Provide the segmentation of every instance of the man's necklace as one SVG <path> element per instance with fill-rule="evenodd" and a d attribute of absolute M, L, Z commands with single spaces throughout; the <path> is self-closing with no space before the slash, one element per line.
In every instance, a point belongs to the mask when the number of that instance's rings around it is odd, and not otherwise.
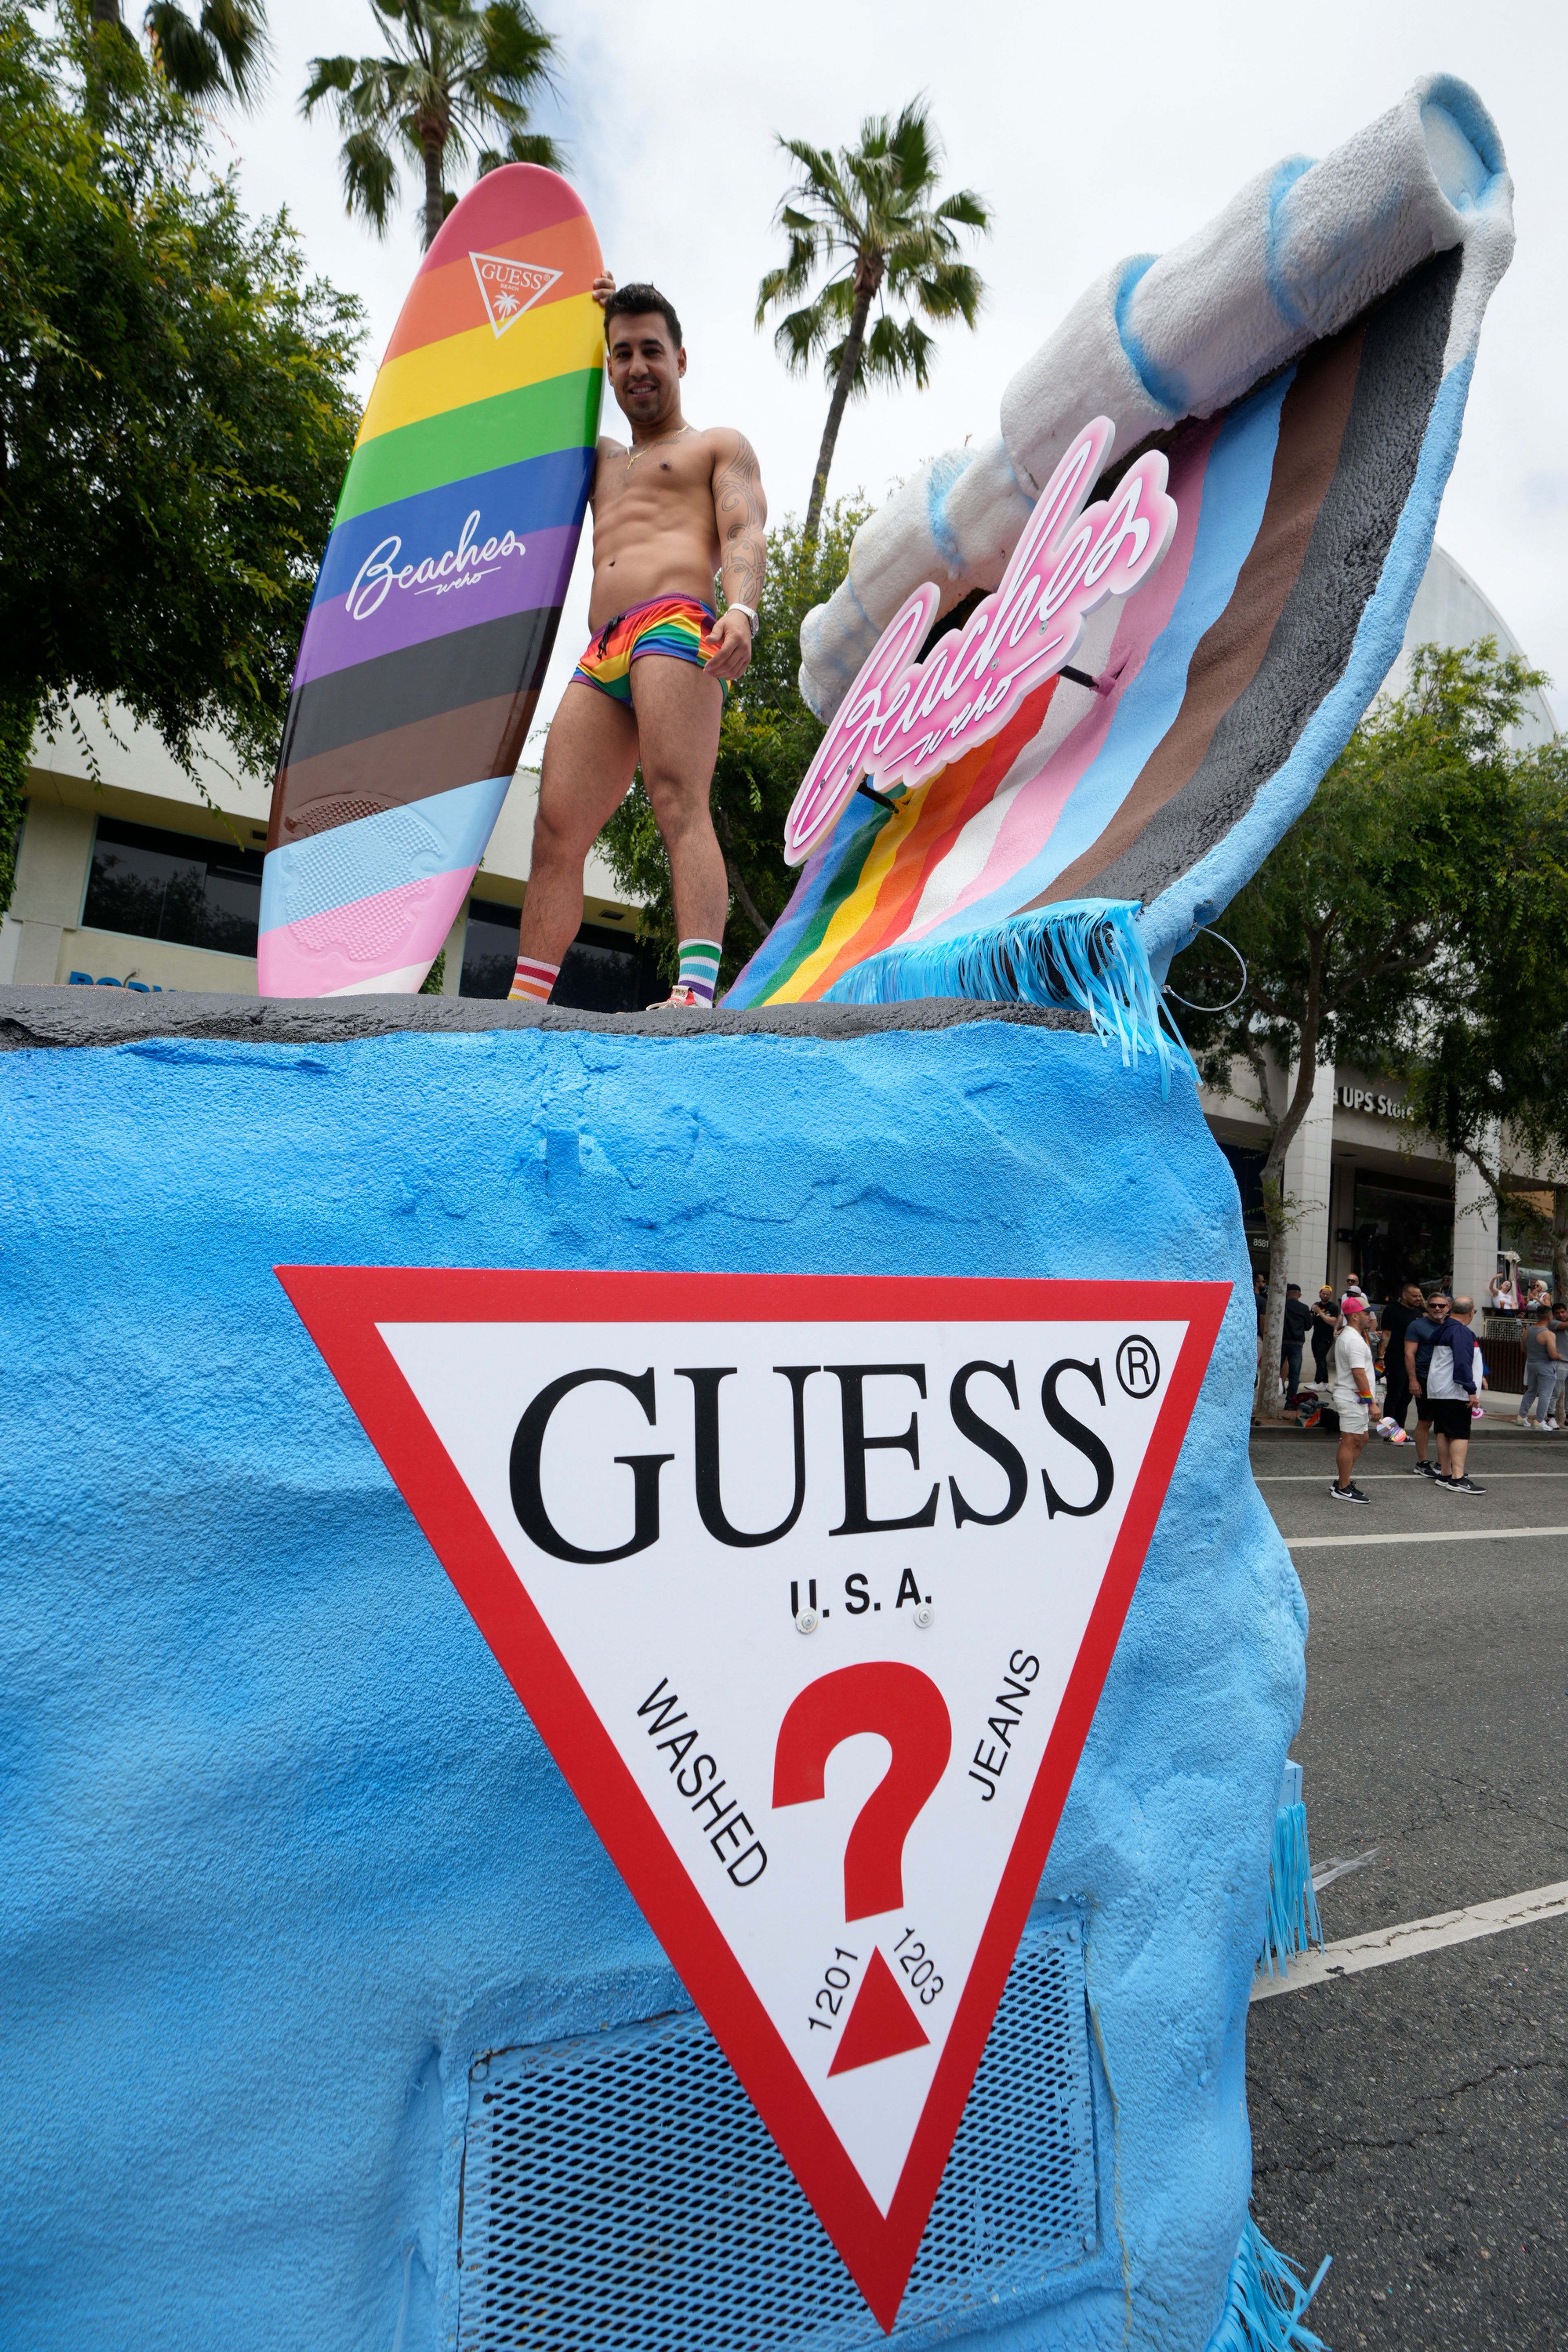
<path fill-rule="evenodd" d="M 630 452 L 626 471 L 628 476 L 638 457 L 647 450 L 680 437 L 692 429 L 689 423 L 684 425 L 674 433 L 662 436 L 653 442 L 634 449 Z"/>

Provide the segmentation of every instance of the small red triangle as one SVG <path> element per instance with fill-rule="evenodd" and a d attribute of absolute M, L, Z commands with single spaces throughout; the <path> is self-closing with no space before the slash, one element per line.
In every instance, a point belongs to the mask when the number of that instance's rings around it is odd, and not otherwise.
<path fill-rule="evenodd" d="M 830 2077 L 928 2044 L 929 2039 L 901 1992 L 879 1949 L 874 1948 L 871 1960 L 844 2030 L 843 2040 L 828 2071 Z"/>

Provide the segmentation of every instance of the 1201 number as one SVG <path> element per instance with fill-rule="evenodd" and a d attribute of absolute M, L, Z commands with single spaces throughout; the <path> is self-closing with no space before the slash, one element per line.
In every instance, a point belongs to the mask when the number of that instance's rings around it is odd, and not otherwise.
<path fill-rule="evenodd" d="M 836 1948 L 834 1962 L 825 1970 L 823 1983 L 816 1994 L 814 2011 L 808 2018 L 809 2025 L 830 2032 L 834 2030 L 832 2021 L 841 2011 L 844 1998 L 852 1981 L 849 1972 L 842 1964 L 847 1961 L 858 1966 L 857 1954 Z M 814 2012 L 825 2009 L 830 2013 L 825 2017 Z"/>

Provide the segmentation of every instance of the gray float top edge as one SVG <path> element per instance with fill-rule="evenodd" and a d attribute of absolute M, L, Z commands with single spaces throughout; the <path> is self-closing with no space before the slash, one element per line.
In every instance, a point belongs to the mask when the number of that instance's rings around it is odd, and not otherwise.
<path fill-rule="evenodd" d="M 114 1045 L 162 1038 L 281 1045 L 342 1045 L 393 1033 L 462 1034 L 527 1029 L 689 1042 L 719 1036 L 768 1035 L 835 1042 L 891 1032 L 929 1032 L 978 1021 L 1000 1022 L 1050 1030 L 1089 1032 L 1088 1015 L 1058 1009 L 948 998 L 865 1007 L 814 1003 L 736 1011 L 605 1014 L 481 999 L 395 995 L 286 1000 L 183 991 L 156 994 L 59 984 L 47 986 L 0 986 L 0 1051 Z"/>

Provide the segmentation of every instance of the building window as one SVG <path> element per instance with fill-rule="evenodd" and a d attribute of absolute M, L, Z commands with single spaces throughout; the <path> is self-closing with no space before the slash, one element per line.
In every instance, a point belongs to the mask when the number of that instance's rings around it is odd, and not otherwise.
<path fill-rule="evenodd" d="M 502 1000 L 508 996 L 514 973 L 519 947 L 520 908 L 474 898 L 469 901 L 458 993 L 466 997 Z"/>
<path fill-rule="evenodd" d="M 568 950 L 552 1000 L 557 1006 L 602 1013 L 641 1011 L 662 992 L 655 959 L 632 935 L 623 936 L 606 926 L 584 923 Z M 467 997 L 505 999 L 509 994 L 519 950 L 520 908 L 475 898 L 469 902 L 459 993 Z"/>
<path fill-rule="evenodd" d="M 1237 1186 L 1242 1213 L 1243 1227 L 1254 1275 L 1268 1273 L 1269 1248 L 1262 1191 L 1262 1173 L 1266 1160 L 1265 1150 L 1223 1141 L 1219 1148 L 1230 1166 Z"/>
<path fill-rule="evenodd" d="M 1453 1212 L 1451 1197 L 1434 1189 L 1370 1178 L 1357 1170 L 1353 1197 L 1354 1268 L 1368 1297 L 1381 1300 L 1396 1299 L 1405 1283 L 1415 1282 L 1425 1290 L 1447 1285 L 1452 1277 Z"/>
<path fill-rule="evenodd" d="M 81 922 L 88 927 L 251 958 L 257 951 L 263 860 L 260 851 L 101 816 L 99 821 Z"/>

